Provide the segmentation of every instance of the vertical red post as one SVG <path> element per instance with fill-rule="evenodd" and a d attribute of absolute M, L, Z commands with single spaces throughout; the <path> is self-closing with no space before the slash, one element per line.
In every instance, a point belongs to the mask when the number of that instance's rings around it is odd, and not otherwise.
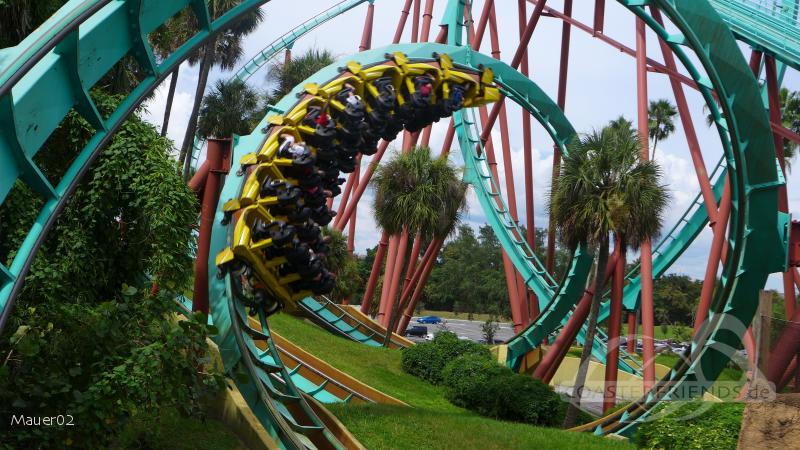
<path fill-rule="evenodd" d="M 405 330 L 416 307 L 416 305 L 421 296 L 422 291 L 433 268 L 439 252 L 445 239 L 435 238 L 431 245 L 434 245 L 432 252 L 425 264 L 424 269 L 412 295 L 411 299 L 407 307 L 398 327 L 398 334 L 402 334 Z"/>
<path fill-rule="evenodd" d="M 389 236 L 386 232 L 383 232 L 377 248 L 374 261 L 370 272 L 370 276 L 367 283 L 364 296 L 361 305 L 361 313 L 368 314 L 370 309 L 371 303 L 377 283 L 377 282 L 387 249 Z"/>
<path fill-rule="evenodd" d="M 619 357 L 619 338 L 621 333 L 622 307 L 622 297 L 624 285 L 626 257 L 626 249 L 617 235 L 614 244 L 615 252 L 618 256 L 614 269 L 612 281 L 610 313 L 608 327 L 607 355 L 606 362 L 603 408 L 604 413 L 616 405 L 616 388 Z"/>
<path fill-rule="evenodd" d="M 371 47 L 372 34 L 374 21 L 374 4 L 371 3 L 368 7 L 364 27 L 362 34 L 362 38 L 359 47 L 359 52 L 363 52 Z"/>
<path fill-rule="evenodd" d="M 356 229 L 356 225 L 357 213 L 355 209 L 353 215 L 349 223 L 347 238 L 347 246 L 348 252 L 352 255 L 354 251 L 354 242 Z M 356 164 L 355 169 L 351 175 L 354 180 L 354 186 L 357 190 L 359 181 L 360 169 L 360 157 Z"/>
<path fill-rule="evenodd" d="M 765 58 L 765 63 L 768 94 L 770 119 L 772 123 L 782 124 L 780 97 L 780 89 L 777 78 L 777 70 L 775 60 L 773 56 L 767 55 Z M 794 285 L 793 271 L 788 270 L 783 273 L 783 279 L 786 317 L 791 317 L 794 315 L 796 300 Z M 774 138 L 775 152 L 782 170 L 786 176 L 784 154 L 784 138 L 777 133 L 774 133 Z M 779 186 L 779 210 L 783 212 L 788 212 L 788 201 L 786 185 Z"/>
<path fill-rule="evenodd" d="M 376 319 L 379 323 L 383 323 L 387 314 L 387 308 L 388 292 L 390 288 L 392 276 L 394 272 L 394 268 L 397 257 L 397 251 L 399 243 L 399 235 L 389 236 L 389 243 L 388 252 L 385 265 L 381 291 L 379 308 Z"/>
<path fill-rule="evenodd" d="M 731 204 L 731 193 L 730 180 L 726 178 L 720 203 L 720 207 L 717 216 L 717 221 L 714 225 L 714 233 L 708 259 L 697 312 L 695 316 L 695 320 L 693 333 L 696 334 L 700 327 L 707 317 L 711 303 L 714 289 L 717 279 L 717 272 L 719 264 L 722 258 L 723 248 L 725 241 L 726 231 L 730 214 Z"/>
<path fill-rule="evenodd" d="M 654 321 L 652 255 L 651 241 L 648 239 L 642 243 L 640 253 L 642 289 L 641 287 L 642 336 L 643 340 L 644 390 L 649 391 L 655 383 Z M 637 98 L 638 128 L 641 143 L 641 159 L 646 162 L 649 158 L 649 145 L 647 77 L 646 30 L 644 21 L 637 18 L 636 25 Z"/>
<path fill-rule="evenodd" d="M 230 159 L 231 139 L 207 139 L 207 153 L 208 175 L 205 185 L 203 198 L 201 206 L 201 215 L 195 271 L 193 300 L 192 311 L 202 311 L 206 316 L 209 312 L 209 264 L 210 242 L 214 219 L 219 199 L 220 181 L 222 175 L 228 173 L 223 164 L 223 160 Z"/>
<path fill-rule="evenodd" d="M 604 24 L 605 0 L 595 0 L 594 16 L 594 20 L 593 29 L 595 34 L 603 34 Z"/>
<path fill-rule="evenodd" d="M 398 23 L 392 43 L 395 44 L 399 43 L 402 36 L 403 31 L 405 27 L 410 10 L 411 5 L 413 0 L 406 0 L 402 10 L 400 16 Z"/>
<path fill-rule="evenodd" d="M 567 21 L 562 22 L 562 38 L 561 47 L 557 101 L 558 105 L 564 112 L 565 108 L 569 61 L 569 57 L 571 33 L 571 24 Z M 550 216 L 548 228 L 545 269 L 553 275 L 555 266 L 555 249 L 556 239 L 554 218 Z M 551 186 L 555 186 L 560 173 L 561 149 L 556 145 L 554 145 Z M 572 0 L 565 0 L 564 7 L 564 15 L 571 18 L 572 10 Z"/>
<path fill-rule="evenodd" d="M 626 314 L 628 315 L 627 329 L 628 333 L 627 344 L 627 352 L 631 354 L 635 353 L 635 349 L 637 336 L 637 313 L 634 311 L 630 311 Z"/>

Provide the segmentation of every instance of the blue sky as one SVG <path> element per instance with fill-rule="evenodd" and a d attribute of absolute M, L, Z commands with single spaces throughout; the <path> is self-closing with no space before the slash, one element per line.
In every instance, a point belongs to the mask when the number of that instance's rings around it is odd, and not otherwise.
<path fill-rule="evenodd" d="M 585 132 L 601 126 L 622 114 L 635 122 L 636 110 L 635 59 L 573 27 L 566 109 L 566 114 L 577 130 Z M 677 130 L 671 138 L 659 144 L 656 159 L 662 166 L 672 198 L 664 229 L 670 229 L 696 195 L 698 187 L 682 126 L 678 123 Z M 298 0 L 273 0 L 264 7 L 265 19 L 257 31 L 246 38 L 245 54 L 248 59 L 286 31 L 333 5 L 335 1 L 302 2 L 304 7 L 298 8 Z M 529 49 L 531 78 L 552 97 L 556 98 L 561 32 L 561 20 L 543 16 L 534 34 Z M 342 59 L 358 50 L 366 7 L 361 6 L 319 28 L 296 44 L 293 51 L 297 54 L 311 47 L 326 48 Z M 535 202 L 535 222 L 539 227 L 547 223 L 544 198 L 549 187 L 552 159 L 552 143 L 542 128 L 535 124 L 533 129 Z M 183 64 L 168 135 L 179 145 L 183 137 L 197 81 L 197 68 Z M 711 170 L 722 154 L 719 134 L 704 125 L 703 101 L 698 92 L 687 88 L 686 92 L 707 168 Z M 516 1 L 496 0 L 501 56 L 504 61 L 510 61 L 516 48 L 518 37 Z M 373 48 L 390 44 L 402 4 L 402 0 L 376 0 Z M 633 16 L 616 2 L 607 2 L 605 34 L 630 47 L 634 47 L 635 22 Z M 673 267 L 671 271 L 701 278 L 704 272 L 711 235 L 707 229 Z M 358 209 L 356 243 L 358 253 L 376 244 L 380 233 L 371 217 L 371 194 L 368 190 Z M 508 111 L 515 182 L 519 193 L 523 192 L 524 175 L 519 108 L 511 106 Z M 674 100 L 669 81 L 665 75 L 650 73 L 648 77 L 649 98 Z M 147 118 L 160 127 L 167 89 L 166 82 L 147 106 Z M 472 192 L 466 222 L 473 226 L 485 224 L 485 217 Z M 592 2 L 575 2 L 574 17 L 585 23 L 592 23 Z M 431 147 L 439 151 L 448 123 L 443 120 L 433 131 Z M 648 33 L 648 56 L 663 61 L 654 33 Z M 800 76 L 790 70 L 783 84 L 793 90 L 800 90 Z M 267 90 L 266 69 L 251 78 L 250 84 Z M 435 7 L 432 37 L 438 32 L 438 20 L 446 2 L 438 0 Z M 789 190 L 790 211 L 800 209 L 800 192 Z M 217 79 L 227 78 L 232 75 L 215 70 L 211 74 L 209 86 Z M 778 288 L 781 281 L 773 276 L 767 286 Z M 561 10 L 563 1 L 551 0 L 548 5 Z M 789 174 L 790 186 L 797 184 L 799 175 Z M 477 16 L 484 1 L 477 0 L 474 11 Z M 517 197 L 520 212 L 524 211 L 524 198 Z M 488 32 L 482 51 L 489 54 Z M 402 41 L 409 41 L 410 22 Z M 453 162 L 461 162 L 455 147 Z M 499 164 L 501 178 L 505 178 L 505 169 Z M 499 144 L 497 128 L 494 133 Z"/>

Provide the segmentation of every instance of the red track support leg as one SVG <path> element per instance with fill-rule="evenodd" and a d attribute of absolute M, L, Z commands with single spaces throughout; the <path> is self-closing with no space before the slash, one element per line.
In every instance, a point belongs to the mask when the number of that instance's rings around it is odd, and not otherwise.
<path fill-rule="evenodd" d="M 205 184 L 204 193 L 201 209 L 201 215 L 197 254 L 195 265 L 194 289 L 192 311 L 202 311 L 206 316 L 209 312 L 209 302 L 208 281 L 210 243 L 214 217 L 219 199 L 220 180 L 222 175 L 228 173 L 223 164 L 223 160 L 230 160 L 231 139 L 208 139 L 207 144 L 207 152 L 208 178 Z"/>
<path fill-rule="evenodd" d="M 382 235 L 377 249 L 365 292 L 361 305 L 361 312 L 365 314 L 369 314 L 370 307 L 377 283 L 378 278 L 386 253 L 388 245 L 389 236 L 385 231 Z"/>
<path fill-rule="evenodd" d="M 650 239 L 641 244 L 641 275 L 642 285 L 641 294 L 643 353 L 644 375 L 643 379 L 645 391 L 651 390 L 655 382 L 654 321 L 652 260 L 652 249 Z M 641 146 L 641 159 L 646 162 L 649 158 L 648 127 L 647 63 L 646 50 L 646 31 L 645 24 L 641 19 L 637 19 L 636 26 L 637 96 L 638 124 Z"/>
<path fill-rule="evenodd" d="M 627 344 L 627 352 L 631 354 L 635 353 L 636 342 L 637 336 L 637 313 L 634 311 L 628 311 L 628 322 L 627 329 L 628 333 Z"/>
<path fill-rule="evenodd" d="M 622 312 L 622 297 L 624 284 L 626 257 L 625 248 L 621 244 L 620 240 L 616 238 L 614 243 L 615 251 L 619 256 L 614 267 L 611 292 L 611 298 L 610 313 L 608 325 L 608 337 L 603 406 L 604 413 L 616 405 L 616 389 L 619 354 L 619 340 L 621 328 Z"/>

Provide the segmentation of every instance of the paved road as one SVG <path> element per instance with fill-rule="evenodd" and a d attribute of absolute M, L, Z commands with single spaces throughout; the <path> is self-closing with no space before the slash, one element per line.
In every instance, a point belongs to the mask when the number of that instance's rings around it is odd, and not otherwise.
<path fill-rule="evenodd" d="M 485 323 L 482 321 L 473 321 L 458 319 L 443 319 L 444 323 L 439 325 L 423 324 L 418 324 L 416 321 L 417 317 L 413 317 L 410 325 L 422 325 L 427 327 L 429 333 L 435 334 L 436 332 L 444 330 L 450 331 L 458 335 L 459 337 L 468 339 L 477 342 L 483 340 L 483 333 L 480 327 Z M 499 323 L 500 327 L 497 332 L 495 338 L 504 342 L 514 336 L 512 325 L 509 323 Z M 413 340 L 420 340 L 413 337 L 409 337 Z"/>

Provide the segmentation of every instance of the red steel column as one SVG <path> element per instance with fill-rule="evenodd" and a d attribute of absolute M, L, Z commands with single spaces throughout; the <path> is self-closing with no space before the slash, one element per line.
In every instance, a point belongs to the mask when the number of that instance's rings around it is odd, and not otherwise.
<path fill-rule="evenodd" d="M 381 267 L 383 263 L 387 248 L 389 236 L 386 232 L 383 232 L 376 251 L 375 257 L 362 301 L 361 306 L 361 313 L 368 314 L 370 309 L 371 303 L 373 297 Z"/>
<path fill-rule="evenodd" d="M 500 114 L 499 112 L 501 143 L 505 173 L 505 178 L 507 201 L 511 218 L 515 223 L 519 224 L 513 169 L 513 160 L 511 156 L 511 147 L 509 135 L 507 112 L 505 106 L 505 100 L 500 100 Z M 527 288 L 522 278 L 516 270 L 515 273 L 517 292 L 517 300 L 520 304 L 519 309 L 522 314 L 522 322 L 525 326 L 530 322 L 528 301 Z M 489 22 L 492 56 L 499 60 L 500 54 L 499 41 L 495 8 L 491 8 L 489 15 Z M 523 239 L 523 236 L 515 236 L 519 239 Z"/>
<path fill-rule="evenodd" d="M 409 238 L 409 231 L 405 226 L 402 232 L 401 232 L 396 255 L 396 259 L 391 274 L 390 280 L 391 284 L 387 292 L 386 307 L 386 313 L 383 315 L 381 323 L 383 326 L 388 328 L 395 308 L 401 275 L 402 275 Z"/>
<path fill-rule="evenodd" d="M 536 247 L 535 235 L 534 206 L 533 168 L 532 149 L 532 130 L 530 113 L 521 107 L 522 120 L 523 154 L 525 194 L 526 230 L 526 239 L 531 250 L 535 251 Z M 518 25 L 520 38 L 523 37 L 525 30 L 525 17 L 527 17 L 527 4 L 526 0 L 518 0 Z M 528 315 L 531 321 L 538 316 L 540 312 L 537 296 L 531 291 L 529 291 L 527 300 L 528 304 Z M 528 51 L 526 50 L 522 58 L 520 66 L 520 70 L 523 75 L 529 77 L 529 62 Z"/>
<path fill-rule="evenodd" d="M 644 371 L 643 375 L 644 390 L 649 391 L 655 383 L 654 320 L 652 258 L 651 240 L 647 239 L 642 243 L 640 253 L 642 286 L 641 291 L 643 354 Z M 641 159 L 646 162 L 649 158 L 648 127 L 647 63 L 646 56 L 646 30 L 644 21 L 637 18 L 636 25 L 637 98 L 638 126 L 641 143 Z"/>
<path fill-rule="evenodd" d="M 628 311 L 628 320 L 627 329 L 628 333 L 627 344 L 627 352 L 631 354 L 635 353 L 635 347 L 637 336 L 636 337 L 637 319 L 637 313 L 634 311 Z"/>
<path fill-rule="evenodd" d="M 205 184 L 204 193 L 201 208 L 201 216 L 198 241 L 197 255 L 195 263 L 195 272 L 192 311 L 200 311 L 207 315 L 209 311 L 209 280 L 208 276 L 209 266 L 210 243 L 213 224 L 219 198 L 221 176 L 228 173 L 223 166 L 223 161 L 230 152 L 232 140 L 228 139 L 207 139 L 207 150 L 208 178 Z"/>
<path fill-rule="evenodd" d="M 774 123 L 782 123 L 780 97 L 780 89 L 778 84 L 776 63 L 774 57 L 767 55 L 765 59 L 765 63 L 769 103 L 770 120 Z M 794 286 L 793 271 L 788 270 L 783 273 L 784 296 L 785 300 L 785 308 L 787 317 L 793 317 L 795 309 L 796 299 Z M 774 138 L 775 152 L 784 175 L 786 174 L 784 155 L 784 139 L 778 134 L 774 132 Z M 786 185 L 779 186 L 779 211 L 788 213 L 788 202 Z"/>
<path fill-rule="evenodd" d="M 444 242 L 444 238 L 435 238 L 433 244 L 433 249 L 431 254 L 425 264 L 424 269 L 418 282 L 415 288 L 412 296 L 398 327 L 399 334 L 402 334 L 405 330 L 416 307 L 417 302 L 421 296 L 422 291 L 433 268 L 440 249 Z"/>
<path fill-rule="evenodd" d="M 352 255 L 354 251 L 354 238 L 356 230 L 356 225 L 357 213 L 355 208 L 353 215 L 349 222 L 349 226 L 347 238 L 347 247 L 350 254 Z M 354 186 L 357 190 L 358 187 L 360 171 L 360 156 L 356 163 L 355 169 L 351 175 L 354 180 Z"/>
<path fill-rule="evenodd" d="M 386 315 L 387 307 L 388 292 L 391 285 L 391 279 L 394 272 L 394 268 L 397 257 L 397 250 L 399 243 L 399 235 L 389 236 L 389 241 L 388 252 L 385 265 L 381 291 L 379 309 L 376 318 L 377 322 L 382 324 Z"/>
<path fill-rule="evenodd" d="M 594 17 L 594 23 L 593 28 L 595 33 L 603 34 L 604 22 L 605 0 L 595 0 Z"/>
<path fill-rule="evenodd" d="M 716 283 L 718 266 L 722 258 L 722 254 L 731 207 L 731 195 L 730 178 L 725 180 L 723 192 L 720 202 L 720 208 L 717 216 L 718 220 L 714 227 L 714 233 L 708 259 L 698 307 L 695 319 L 693 334 L 696 334 L 700 327 L 707 317 L 713 295 L 713 291 Z"/>
<path fill-rule="evenodd" d="M 534 371 L 532 376 L 545 382 L 549 382 L 555 372 L 575 339 L 581 327 L 585 322 L 588 315 L 592 300 L 594 288 L 590 287 L 585 290 L 584 294 L 578 302 L 567 323 L 559 334 L 552 346 L 548 349 L 541 361 Z M 613 273 L 618 255 L 615 253 L 610 257 L 606 267 L 604 285 L 610 278 Z"/>
<path fill-rule="evenodd" d="M 383 141 L 379 146 L 378 151 L 373 157 L 363 176 L 360 180 L 354 194 L 348 203 L 343 214 L 337 217 L 334 223 L 334 228 L 341 231 L 347 223 L 350 217 L 354 213 L 357 204 L 368 186 L 375 169 L 379 163 L 387 148 L 389 143 L 388 141 Z"/>
<path fill-rule="evenodd" d="M 565 20 L 562 24 L 562 35 L 557 103 L 560 108 L 565 112 L 565 107 L 569 62 L 569 57 L 571 33 L 571 24 Z M 554 217 L 550 217 L 548 227 L 546 258 L 545 267 L 548 272 L 553 274 L 555 266 L 555 247 L 556 241 Z M 556 185 L 560 172 L 561 149 L 554 145 L 551 181 L 551 187 Z M 565 0 L 564 7 L 564 16 L 571 17 L 572 12 L 572 0 Z M 537 6 L 545 4 L 543 0 Z"/>
<path fill-rule="evenodd" d="M 429 40 L 431 24 L 433 13 L 434 0 L 427 0 L 426 2 L 425 9 L 423 14 L 422 29 L 420 39 L 420 41 L 425 42 Z"/>
<path fill-rule="evenodd" d="M 414 43 L 419 42 L 420 14 L 421 16 L 421 0 L 414 0 L 414 8 L 412 21 L 411 42 Z"/>
<path fill-rule="evenodd" d="M 359 47 L 359 52 L 363 52 L 371 47 L 372 34 L 373 30 L 374 18 L 374 4 L 371 3 L 368 7 L 365 22 L 364 28 L 362 34 L 362 38 Z"/>
<path fill-rule="evenodd" d="M 621 328 L 622 312 L 622 297 L 624 286 L 626 255 L 626 249 L 617 235 L 614 242 L 615 252 L 619 256 L 614 267 L 611 292 L 610 314 L 608 325 L 607 357 L 606 362 L 603 409 L 604 413 L 616 405 L 616 390 L 619 356 L 619 340 Z"/>
<path fill-rule="evenodd" d="M 392 43 L 395 44 L 399 43 L 409 15 L 411 4 L 413 0 L 406 0 L 402 10 L 401 11 L 398 23 Z"/>

